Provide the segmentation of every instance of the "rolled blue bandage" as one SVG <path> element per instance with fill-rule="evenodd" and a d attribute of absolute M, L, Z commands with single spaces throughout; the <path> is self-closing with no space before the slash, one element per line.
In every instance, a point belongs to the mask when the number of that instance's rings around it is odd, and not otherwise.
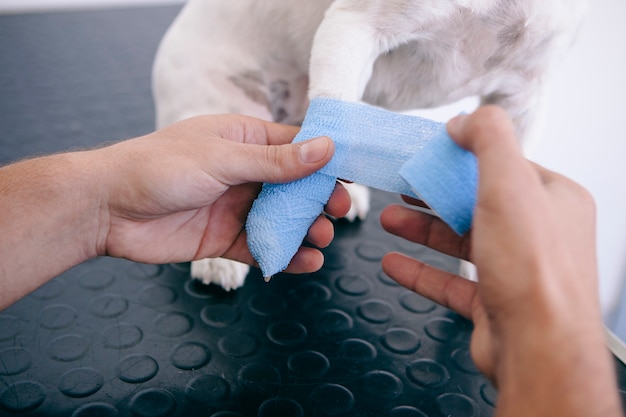
<path fill-rule="evenodd" d="M 457 145 L 444 130 L 436 134 L 429 140 L 400 168 L 399 174 L 417 195 L 422 200 L 459 235 L 465 234 L 471 227 L 477 192 L 478 174 L 476 158 L 473 154 Z"/>
<path fill-rule="evenodd" d="M 421 198 L 460 235 L 470 228 L 476 193 L 477 173 L 475 156 L 456 145 L 447 134 L 444 124 L 419 117 L 399 114 L 369 105 L 324 98 L 311 99 L 301 130 L 293 142 L 298 142 L 320 136 L 328 136 L 334 141 L 336 149 L 333 159 L 320 171 L 304 179 L 285 184 L 265 184 L 248 217 L 246 227 L 249 249 L 267 278 L 285 269 L 297 251 L 312 224 L 322 211 L 334 188 L 336 177 L 383 190 Z"/>

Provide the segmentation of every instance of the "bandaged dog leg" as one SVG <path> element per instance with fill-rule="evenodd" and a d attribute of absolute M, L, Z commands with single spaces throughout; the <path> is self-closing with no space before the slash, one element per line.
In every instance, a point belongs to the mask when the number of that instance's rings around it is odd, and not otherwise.
<path fill-rule="evenodd" d="M 476 161 L 472 154 L 456 145 L 448 135 L 444 124 L 419 117 L 399 114 L 364 104 L 325 98 L 314 98 L 311 102 L 301 129 L 294 142 L 301 141 L 320 136 L 327 136 L 333 139 L 336 148 L 334 158 L 322 170 L 306 178 L 286 184 L 265 184 L 248 217 L 246 227 L 249 248 L 266 278 L 284 270 L 296 253 L 312 224 L 322 211 L 334 188 L 336 177 L 382 190 L 422 198 L 456 233 L 463 234 L 469 229 L 475 203 L 477 176 Z"/>

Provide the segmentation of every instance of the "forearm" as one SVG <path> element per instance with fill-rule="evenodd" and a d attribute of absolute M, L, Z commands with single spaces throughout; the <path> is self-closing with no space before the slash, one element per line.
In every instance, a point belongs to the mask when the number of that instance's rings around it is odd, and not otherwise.
<path fill-rule="evenodd" d="M 69 153 L 28 160 L 0 168 L 0 236 L 0 310 L 4 308 L 76 264 L 96 255 L 96 240 L 99 223 L 100 203 L 97 193 L 97 182 L 93 181 L 97 176 L 97 168 L 87 161 L 87 153 Z"/>

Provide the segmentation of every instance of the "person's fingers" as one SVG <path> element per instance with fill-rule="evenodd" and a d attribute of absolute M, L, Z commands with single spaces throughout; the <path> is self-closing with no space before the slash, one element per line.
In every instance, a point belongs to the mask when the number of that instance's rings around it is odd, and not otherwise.
<path fill-rule="evenodd" d="M 512 122 L 504 110 L 495 106 L 486 106 L 478 109 L 471 115 L 458 116 L 450 121 L 447 126 L 450 136 L 461 146 L 467 149 L 476 155 L 478 162 L 479 177 L 478 194 L 478 203 L 475 213 L 474 223 L 484 216 L 490 216 L 496 213 L 507 212 L 509 217 L 521 216 L 533 209 L 533 202 L 537 201 L 538 193 L 542 190 L 541 179 L 534 166 L 523 155 L 516 138 Z"/>
<path fill-rule="evenodd" d="M 413 242 L 427 246 L 438 251 L 458 258 L 469 259 L 470 251 L 470 240 L 469 235 L 459 236 L 447 225 L 442 220 L 435 216 L 399 205 L 392 205 L 385 208 L 381 214 L 380 218 L 381 224 L 386 231 Z"/>
<path fill-rule="evenodd" d="M 306 237 L 306 241 L 311 244 L 317 247 L 322 248 L 327 247 L 331 242 L 334 236 L 334 228 L 332 223 L 325 215 L 320 215 L 316 221 L 310 227 Z"/>
<path fill-rule="evenodd" d="M 348 212 L 351 206 L 351 199 L 349 193 L 341 183 L 337 183 L 333 192 L 330 198 L 325 207 L 325 212 L 332 216 L 336 218 L 340 218 L 345 216 Z"/>
<path fill-rule="evenodd" d="M 279 145 L 291 143 L 301 128 L 295 126 L 285 125 L 277 123 L 266 122 L 264 125 L 265 133 L 268 145 Z"/>
<path fill-rule="evenodd" d="M 493 158 L 493 163 L 501 162 L 503 158 L 498 156 L 506 156 L 515 155 L 518 160 L 523 160 L 522 152 L 517 142 L 512 121 L 504 110 L 496 106 L 486 106 L 478 108 L 474 113 L 468 115 L 459 115 L 450 120 L 447 125 L 447 131 L 457 144 L 477 155 L 478 159 Z"/>
<path fill-rule="evenodd" d="M 318 249 L 307 247 L 300 247 L 298 251 L 292 259 L 285 272 L 301 274 L 315 272 L 322 268 L 324 261 L 324 256 Z"/>
<path fill-rule="evenodd" d="M 308 232 L 306 238 L 307 242 L 315 246 L 322 248 L 327 247 L 331 242 L 334 237 L 334 228 L 332 222 L 324 215 L 320 215 L 317 220 L 313 223 Z M 336 218 L 345 216 L 350 209 L 351 201 L 348 191 L 338 182 L 325 208 L 325 212 Z"/>
<path fill-rule="evenodd" d="M 323 256 L 320 251 L 315 248 L 307 247 L 300 247 L 297 253 L 286 270 L 286 272 L 299 273 L 305 273 L 314 272 L 321 268 L 323 264 Z M 334 228 L 332 223 L 325 215 L 320 215 L 310 228 L 305 239 L 309 243 L 319 248 L 327 247 L 331 243 L 334 236 Z M 219 254 L 219 256 L 245 263 L 251 265 L 258 266 L 251 254 L 247 245 L 246 237 L 246 233 L 242 230 L 233 243 L 223 254 Z M 218 254 L 213 253 L 209 254 L 200 254 L 199 258 L 208 257 L 213 257 Z"/>
<path fill-rule="evenodd" d="M 473 310 L 476 306 L 476 284 L 458 276 L 438 269 L 400 253 L 389 253 L 383 257 L 382 262 L 383 271 L 403 286 L 445 307 L 453 310 L 468 319 L 472 318 Z"/>
<path fill-rule="evenodd" d="M 509 188 L 514 187 L 527 178 L 527 173 L 532 166 L 525 158 L 517 141 L 511 119 L 503 109 L 495 106 L 486 106 L 478 109 L 471 115 L 463 115 L 455 117 L 448 123 L 447 128 L 450 135 L 458 144 L 475 154 L 478 160 L 481 187 L 490 187 L 493 183 L 498 185 L 509 184 Z"/>
<path fill-rule="evenodd" d="M 291 143 L 299 131 L 300 127 L 270 122 L 253 117 L 234 114 L 224 114 L 220 115 L 211 115 L 195 117 L 178 123 L 181 129 L 187 128 L 187 123 L 193 124 L 196 131 L 205 132 L 236 142 L 249 144 L 268 145 L 281 145 Z"/>
<path fill-rule="evenodd" d="M 334 152 L 334 144 L 328 137 L 321 137 L 294 144 L 276 145 L 265 146 L 261 145 L 243 144 L 231 142 L 224 148 L 228 155 L 224 155 L 222 166 L 210 169 L 212 175 L 227 184 L 231 185 L 248 182 L 260 182 L 281 183 L 293 181 L 307 176 L 322 168 L 331 159 Z"/>
<path fill-rule="evenodd" d="M 304 246 L 299 248 L 297 252 L 292 259 L 284 272 L 297 274 L 310 273 L 315 272 L 322 268 L 324 261 L 324 256 L 318 249 Z M 243 232 L 233 245 L 222 257 L 240 262 L 257 267 L 258 263 L 254 259 L 247 248 L 245 234 Z"/>

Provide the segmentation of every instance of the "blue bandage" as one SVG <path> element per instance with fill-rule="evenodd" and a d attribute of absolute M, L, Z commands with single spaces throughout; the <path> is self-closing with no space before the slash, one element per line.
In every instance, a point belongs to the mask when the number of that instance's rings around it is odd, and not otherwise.
<path fill-rule="evenodd" d="M 299 248 L 311 225 L 323 210 L 334 188 L 336 177 L 386 191 L 414 196 L 422 199 L 457 233 L 462 234 L 469 230 L 476 196 L 477 178 L 476 160 L 472 154 L 456 145 L 447 134 L 445 124 L 414 116 L 403 115 L 365 104 L 346 102 L 334 99 L 316 98 L 311 101 L 301 129 L 293 142 L 298 142 L 320 136 L 328 136 L 334 141 L 336 149 L 333 159 L 320 171 L 306 178 L 286 184 L 265 184 L 249 214 L 246 225 L 248 245 L 264 276 L 269 277 L 285 269 Z"/>

